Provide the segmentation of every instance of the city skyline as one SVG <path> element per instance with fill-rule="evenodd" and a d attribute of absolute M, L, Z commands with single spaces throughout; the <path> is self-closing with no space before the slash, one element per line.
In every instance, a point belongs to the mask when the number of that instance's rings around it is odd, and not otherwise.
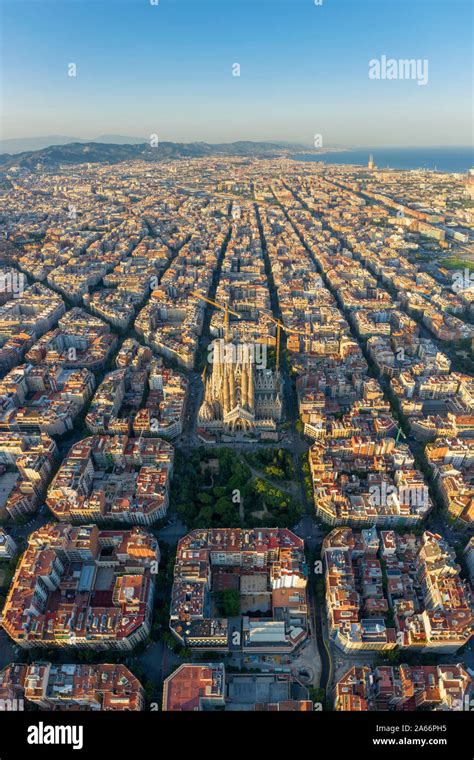
<path fill-rule="evenodd" d="M 4 563 L 0 669 L 0 698 L 33 709 L 95 710 L 156 711 L 336 712 L 463 713 L 472 708 L 474 660 L 472 627 L 474 406 L 474 355 L 473 174 L 378 168 L 374 155 L 362 166 L 303 161 L 282 155 L 183 154 L 155 162 L 126 150 L 120 164 L 86 160 L 69 146 L 47 165 L 28 155 L 4 167 L 0 323 L 0 486 L 0 557 Z M 71 682 L 66 701 L 60 702 L 63 681 Z M 88 663 L 101 667 L 100 682 Z"/>

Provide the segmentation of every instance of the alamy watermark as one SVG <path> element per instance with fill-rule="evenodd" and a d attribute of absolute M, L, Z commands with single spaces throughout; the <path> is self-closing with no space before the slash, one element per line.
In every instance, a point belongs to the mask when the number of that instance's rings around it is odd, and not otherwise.
<path fill-rule="evenodd" d="M 398 487 L 384 481 L 380 484 L 369 486 L 369 503 L 373 506 L 387 506 L 399 504 L 406 506 L 416 506 L 421 507 L 427 505 L 429 500 L 429 488 L 425 485 L 408 486 Z"/>
<path fill-rule="evenodd" d="M 20 272 L 14 271 L 12 272 L 6 272 L 0 273 L 0 293 L 6 293 L 10 294 L 15 298 L 20 297 L 24 291 L 26 283 L 26 278 L 24 274 Z"/>
<path fill-rule="evenodd" d="M 21 698 L 15 699 L 8 698 L 0 699 L 0 711 L 24 711 L 25 707 L 24 706 L 24 700 Z"/>
<path fill-rule="evenodd" d="M 370 79 L 377 80 L 409 80 L 416 81 L 418 85 L 425 86 L 429 80 L 429 63 L 428 59 L 399 59 L 389 58 L 385 55 L 381 55 L 380 59 L 371 59 L 369 62 L 369 69 L 368 74 Z"/>
<path fill-rule="evenodd" d="M 249 362 L 255 365 L 257 369 L 265 369 L 267 366 L 267 345 L 258 342 L 238 343 L 226 342 L 222 338 L 212 342 L 208 347 L 208 362 L 211 364 L 218 362 L 235 365 Z"/>
<path fill-rule="evenodd" d="M 453 273 L 452 280 L 452 290 L 457 293 L 468 290 L 474 287 L 474 272 L 467 269 L 457 271 Z"/>

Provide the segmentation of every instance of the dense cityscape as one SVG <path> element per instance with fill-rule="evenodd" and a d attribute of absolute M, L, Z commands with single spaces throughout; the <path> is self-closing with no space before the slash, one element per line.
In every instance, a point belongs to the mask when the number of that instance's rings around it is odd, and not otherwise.
<path fill-rule="evenodd" d="M 474 174 L 377 168 L 377 151 L 361 166 L 295 160 L 286 155 L 184 157 L 159 161 L 89 162 L 86 147 L 79 162 L 42 163 L 41 156 L 3 166 L 0 190 L 0 702 L 5 710 L 202 711 L 460 711 L 473 709 L 474 459 Z"/>

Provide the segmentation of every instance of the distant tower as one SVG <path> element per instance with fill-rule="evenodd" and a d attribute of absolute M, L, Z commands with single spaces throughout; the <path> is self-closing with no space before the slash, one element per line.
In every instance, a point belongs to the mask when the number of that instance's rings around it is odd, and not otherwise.
<path fill-rule="evenodd" d="M 465 185 L 465 191 L 467 196 L 473 200 L 474 200 L 474 168 L 471 168 L 467 173 Z"/>
<path fill-rule="evenodd" d="M 372 154 L 370 154 L 368 162 L 368 168 L 369 170 L 373 170 L 375 167 L 374 159 Z"/>

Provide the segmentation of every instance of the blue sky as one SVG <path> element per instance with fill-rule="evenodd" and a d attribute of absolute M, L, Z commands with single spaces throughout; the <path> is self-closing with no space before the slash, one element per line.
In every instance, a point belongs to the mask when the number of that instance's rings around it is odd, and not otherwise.
<path fill-rule="evenodd" d="M 324 145 L 372 146 L 403 145 L 468 145 L 472 137 L 472 14 L 470 0 L 325 0 L 317 7 L 313 0 L 160 0 L 156 7 L 147 0 L 0 0 L 3 48 L 1 62 L 2 138 L 55 134 L 92 137 L 107 133 L 147 137 L 154 132 L 162 140 L 219 142 L 240 139 L 274 139 L 313 143 L 315 133 L 322 135 Z M 390 58 L 417 58 L 429 60 L 429 83 L 420 87 L 416 81 L 371 80 L 368 76 L 368 61 L 385 55 Z M 68 77 L 68 63 L 77 65 L 77 77 Z M 232 76 L 232 64 L 240 63 L 240 77 Z"/>

